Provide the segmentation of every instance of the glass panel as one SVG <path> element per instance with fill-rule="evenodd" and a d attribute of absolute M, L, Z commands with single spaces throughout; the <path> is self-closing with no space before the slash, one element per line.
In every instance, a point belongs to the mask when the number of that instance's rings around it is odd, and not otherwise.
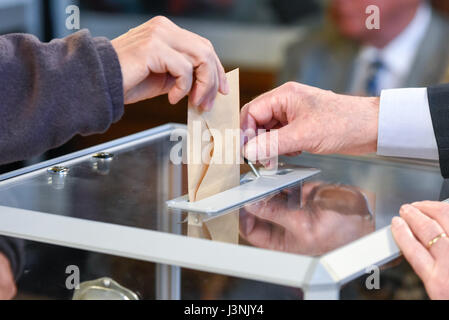
<path fill-rule="evenodd" d="M 185 212 L 168 212 L 165 201 L 187 194 L 186 165 L 173 165 L 169 158 L 171 149 L 176 142 L 170 141 L 169 133 L 154 139 L 144 139 L 138 143 L 126 144 L 111 151 L 113 159 L 84 158 L 69 165 L 67 175 L 52 174 L 45 170 L 5 181 L 0 184 L 0 205 L 8 206 L 85 219 L 222 241 L 243 245 L 250 245 L 267 249 L 315 256 L 323 254 L 388 225 L 402 203 L 425 199 L 438 200 L 443 189 L 443 180 L 436 166 L 409 164 L 366 158 L 303 155 L 295 158 L 282 158 L 288 164 L 320 168 L 322 172 L 300 185 L 294 186 L 237 210 L 217 217 L 204 216 Z M 242 170 L 249 170 L 246 165 L 242 165 Z"/>
<path fill-rule="evenodd" d="M 17 284 L 18 291 L 16 299 L 72 299 L 74 290 L 66 287 L 67 278 L 72 274 L 66 273 L 66 267 L 75 266 L 79 268 L 80 281 L 84 282 L 105 277 L 109 277 L 136 294 L 141 299 L 147 299 L 166 298 L 159 292 L 172 292 L 182 299 L 303 299 L 303 293 L 301 289 L 222 275 L 181 268 L 164 266 L 153 263 L 58 246 L 26 241 L 25 249 L 20 251 L 19 260 L 12 263 L 24 264 L 23 271 Z M 426 297 L 421 281 L 417 280 L 411 283 L 409 279 L 415 279 L 408 265 L 402 262 L 390 265 L 389 270 L 382 273 L 381 279 L 382 283 L 379 290 L 369 290 L 365 288 L 366 275 L 347 284 L 341 289 L 341 299 L 404 299 L 404 290 L 409 297 L 411 287 L 415 298 L 421 299 Z M 171 275 L 176 274 L 175 281 L 167 281 Z M 167 273 L 160 272 L 162 268 L 169 268 Z M 12 241 L 21 241 L 14 238 Z"/>
<path fill-rule="evenodd" d="M 66 287 L 66 280 L 72 274 L 64 272 L 68 266 L 75 266 L 79 268 L 80 283 L 105 277 L 109 277 L 124 287 L 132 291 L 141 299 L 162 299 L 161 292 L 172 292 L 182 299 L 302 299 L 302 289 L 289 287 L 187 269 L 174 267 L 97 253 L 27 241 L 22 257 L 25 263 L 24 270 L 17 285 L 18 289 L 17 299 L 72 299 L 74 290 Z"/>
<path fill-rule="evenodd" d="M 69 170 L 67 175 L 51 174 L 45 171 L 29 178 L 25 176 L 10 183 L 6 181 L 0 188 L 0 204 L 2 205 L 85 219 L 155 230 L 159 229 L 157 215 L 153 214 L 161 211 L 165 206 L 164 199 L 168 199 L 169 195 L 167 191 L 169 186 L 170 168 L 168 156 L 168 152 L 173 144 L 167 134 L 162 137 L 118 150 L 112 151 L 113 159 L 100 159 L 92 157 L 68 166 Z"/>

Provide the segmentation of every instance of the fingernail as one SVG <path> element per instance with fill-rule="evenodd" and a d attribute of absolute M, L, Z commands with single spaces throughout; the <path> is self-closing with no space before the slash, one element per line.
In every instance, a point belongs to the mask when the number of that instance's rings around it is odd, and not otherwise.
<path fill-rule="evenodd" d="M 251 214 L 250 214 L 247 216 L 245 230 L 245 234 L 247 235 L 252 232 L 253 228 L 254 230 L 255 222 L 255 217 Z"/>
<path fill-rule="evenodd" d="M 224 84 L 224 91 L 226 95 L 229 94 L 230 90 L 229 84 L 226 78 L 225 77 Z"/>
<path fill-rule="evenodd" d="M 392 222 L 392 226 L 397 227 L 401 226 L 404 222 L 405 221 L 401 218 L 396 216 L 394 218 L 393 216 Z"/>
<path fill-rule="evenodd" d="M 414 209 L 414 207 L 413 207 L 409 204 L 405 204 L 401 206 L 400 212 L 401 216 L 403 214 L 412 214 Z"/>

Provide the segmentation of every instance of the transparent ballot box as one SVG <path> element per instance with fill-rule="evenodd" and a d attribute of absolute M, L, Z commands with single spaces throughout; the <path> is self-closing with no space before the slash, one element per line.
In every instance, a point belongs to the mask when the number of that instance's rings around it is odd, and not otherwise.
<path fill-rule="evenodd" d="M 243 163 L 240 186 L 194 203 L 187 202 L 187 166 L 171 160 L 182 140 L 178 133 L 185 132 L 185 125 L 169 124 L 15 171 L 0 176 L 0 240 L 17 244 L 13 264 L 21 266 L 18 287 L 18 298 L 109 299 L 338 299 L 344 285 L 350 283 L 352 288 L 364 284 L 356 281 L 375 268 L 388 264 L 400 255 L 388 226 L 403 203 L 426 199 L 435 201 L 445 197 L 446 188 L 435 163 L 365 157 L 319 156 L 305 154 L 295 158 L 281 157 L 278 169 L 256 178 Z"/>

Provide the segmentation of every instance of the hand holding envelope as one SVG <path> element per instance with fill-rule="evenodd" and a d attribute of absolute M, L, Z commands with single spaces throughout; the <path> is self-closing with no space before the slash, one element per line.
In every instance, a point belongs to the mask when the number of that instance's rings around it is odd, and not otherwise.
<path fill-rule="evenodd" d="M 217 94 L 212 111 L 204 111 L 189 105 L 188 112 L 188 139 L 187 143 L 188 163 L 188 181 L 189 201 L 194 202 L 208 197 L 236 186 L 240 184 L 240 145 L 239 70 L 237 69 L 226 74 L 230 90 L 228 95 Z M 228 214 L 209 221 L 203 224 L 201 215 L 189 213 L 189 236 L 204 237 L 226 242 L 238 242 L 239 229 L 238 224 L 238 212 Z M 228 135 L 232 135 L 231 139 L 227 139 Z"/>

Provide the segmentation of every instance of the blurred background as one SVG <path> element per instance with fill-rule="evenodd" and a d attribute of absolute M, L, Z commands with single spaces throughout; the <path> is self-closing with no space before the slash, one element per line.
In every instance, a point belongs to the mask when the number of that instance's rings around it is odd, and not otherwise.
<path fill-rule="evenodd" d="M 157 15 L 166 15 L 177 24 L 211 40 L 227 71 L 239 66 L 241 72 L 241 95 L 242 105 L 261 93 L 273 87 L 276 82 L 276 77 L 284 61 L 284 49 L 304 33 L 304 26 L 316 25 L 323 14 L 318 0 L 303 0 L 293 4 L 285 0 L 157 0 L 150 1 L 138 0 L 126 0 L 71 1 L 63 0 L 0 0 L 0 34 L 19 32 L 33 33 L 43 41 L 63 37 L 71 33 L 65 26 L 67 15 L 64 11 L 68 5 L 73 4 L 80 6 L 81 28 L 87 28 L 94 36 L 103 36 L 112 39 Z M 187 111 L 187 103 L 185 99 L 176 106 L 171 106 L 165 96 L 127 107 L 124 118 L 118 123 L 112 126 L 106 134 L 87 137 L 77 137 L 61 148 L 48 152 L 45 157 L 52 157 L 170 122 L 186 123 Z M 18 163 L 1 167 L 0 171 L 4 172 L 20 167 L 24 163 Z"/>
<path fill-rule="evenodd" d="M 445 0 L 426 1 L 422 0 L 303 0 L 299 1 L 279 0 L 118 0 L 77 1 L 64 0 L 0 0 L 0 34 L 22 32 L 34 34 L 43 41 L 63 37 L 71 33 L 65 26 L 67 15 L 65 10 L 68 5 L 74 4 L 80 7 L 81 28 L 87 28 L 95 36 L 104 36 L 111 39 L 144 22 L 156 15 L 166 15 L 179 25 L 208 38 L 213 44 L 227 71 L 239 66 L 241 73 L 241 106 L 256 96 L 288 80 L 293 80 L 340 92 L 359 94 L 376 94 L 380 89 L 398 86 L 426 85 L 445 80 L 449 51 L 449 43 L 445 37 L 449 29 L 446 19 L 449 15 L 449 2 Z M 64 146 L 49 152 L 39 159 L 52 157 L 170 122 L 186 123 L 186 100 L 175 106 L 170 106 L 165 96 L 127 107 L 124 119 L 110 128 L 106 134 L 87 137 L 76 137 Z M 401 37 L 411 39 L 402 39 L 400 44 L 392 44 L 385 54 L 393 65 L 391 75 L 384 75 L 384 82 L 381 86 L 374 81 L 384 66 L 375 59 L 368 49 L 378 40 L 385 46 Z M 381 10 L 381 30 L 367 31 L 365 25 L 366 18 L 365 7 L 371 4 L 377 4 Z M 1 167 L 0 172 L 8 171 L 24 165 L 20 163 Z M 394 57 L 408 61 L 408 66 L 394 66 Z M 413 55 L 402 57 L 403 51 L 413 51 Z"/>

